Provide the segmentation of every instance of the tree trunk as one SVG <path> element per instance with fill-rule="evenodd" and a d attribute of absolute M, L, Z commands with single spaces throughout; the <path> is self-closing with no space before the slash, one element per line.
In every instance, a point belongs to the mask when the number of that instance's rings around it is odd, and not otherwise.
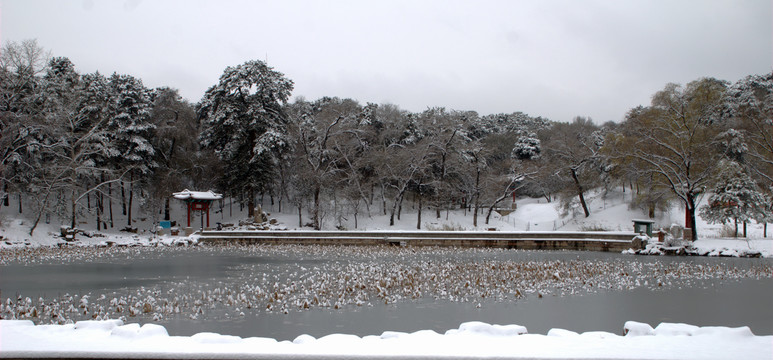
<path fill-rule="evenodd" d="M 170 220 L 170 199 L 168 196 L 165 198 L 164 205 L 164 220 Z"/>
<path fill-rule="evenodd" d="M 737 218 L 734 218 L 734 238 L 737 238 L 738 236 L 738 222 Z"/>
<path fill-rule="evenodd" d="M 9 207 L 9 202 L 8 183 L 6 182 L 4 182 L 3 187 L 4 191 L 3 200 L 3 206 L 8 207 Z"/>
<path fill-rule="evenodd" d="M 490 220 L 490 216 L 492 215 L 493 210 L 499 202 L 500 202 L 506 198 L 506 196 L 495 200 L 488 209 L 487 214 L 485 218 L 485 224 L 488 225 Z"/>
<path fill-rule="evenodd" d="M 113 213 L 112 200 L 112 183 L 108 183 L 108 198 L 109 216 L 110 228 L 114 227 Z"/>
<path fill-rule="evenodd" d="M 695 212 L 696 212 L 695 200 L 692 194 L 688 194 L 687 198 L 688 202 L 687 204 L 688 206 L 688 214 L 689 218 L 692 237 L 692 241 L 696 241 L 698 235 L 697 231 L 696 218 Z"/>
<path fill-rule="evenodd" d="M 30 230 L 29 235 L 32 236 L 39 222 L 42 215 L 46 210 L 50 193 L 50 188 L 46 193 L 43 199 L 42 204 L 39 209 L 35 220 Z"/>
<path fill-rule="evenodd" d="M 479 206 L 479 201 L 480 189 L 479 191 L 480 175 L 481 172 L 479 168 L 476 173 L 476 180 L 474 196 L 475 200 L 474 201 L 475 210 L 473 214 L 473 223 L 474 227 L 477 227 L 477 223 Z"/>
<path fill-rule="evenodd" d="M 416 227 L 419 231 L 421 228 L 421 223 L 422 209 L 423 205 L 422 202 L 422 198 L 421 191 L 419 191 L 418 194 L 418 208 L 417 225 Z"/>
<path fill-rule="evenodd" d="M 254 189 L 250 189 L 248 195 L 248 205 L 247 203 L 248 209 L 248 215 L 249 219 L 254 217 L 255 203 L 255 193 Z"/>
<path fill-rule="evenodd" d="M 312 210 L 313 224 L 315 230 L 321 230 L 320 217 L 320 193 L 321 191 L 320 186 L 315 186 L 313 196 L 314 206 Z"/>
<path fill-rule="evenodd" d="M 747 221 L 743 221 L 743 237 L 746 238 L 747 238 Z"/>
<path fill-rule="evenodd" d="M 97 231 L 101 231 L 101 218 L 102 198 L 102 194 L 101 192 L 97 194 L 96 194 L 95 198 L 96 206 L 96 215 Z"/>
<path fill-rule="evenodd" d="M 303 227 L 302 218 L 302 204 L 299 200 L 298 207 L 298 214 L 299 224 L 299 228 L 301 228 Z"/>
<path fill-rule="evenodd" d="M 121 199 L 122 211 L 122 215 L 127 215 L 126 205 L 125 192 L 125 185 L 123 181 L 120 182 L 121 186 Z"/>
<path fill-rule="evenodd" d="M 18 210 L 19 214 L 22 214 L 23 210 L 22 205 L 22 195 L 20 192 L 18 195 Z"/>
<path fill-rule="evenodd" d="M 551 202 L 551 198 L 550 194 L 549 194 L 543 190 L 542 192 L 543 196 L 546 200 L 547 203 L 550 203 Z"/>
<path fill-rule="evenodd" d="M 386 195 L 385 188 L 383 182 L 379 185 L 381 185 L 381 189 L 382 205 L 383 215 L 385 215 L 387 214 L 386 203 Z"/>
<path fill-rule="evenodd" d="M 71 229 L 75 229 L 76 227 L 76 205 L 77 207 L 76 198 L 76 194 L 74 189 L 71 194 L 70 204 L 71 206 Z"/>
<path fill-rule="evenodd" d="M 398 198 L 395 198 L 394 201 L 392 208 L 390 212 L 390 226 L 394 226 L 395 220 L 395 214 L 397 211 L 398 206 L 400 199 L 399 200 L 400 195 L 398 195 Z"/>
<path fill-rule="evenodd" d="M 127 225 L 130 229 L 131 228 L 132 222 L 132 217 L 133 195 L 133 171 L 130 175 L 129 191 L 128 208 Z"/>
<path fill-rule="evenodd" d="M 580 183 L 576 173 L 576 169 L 572 168 L 571 167 L 570 171 L 578 192 L 579 199 L 585 215 L 585 217 L 589 217 L 590 214 L 586 203 L 584 197 L 584 191 Z"/>

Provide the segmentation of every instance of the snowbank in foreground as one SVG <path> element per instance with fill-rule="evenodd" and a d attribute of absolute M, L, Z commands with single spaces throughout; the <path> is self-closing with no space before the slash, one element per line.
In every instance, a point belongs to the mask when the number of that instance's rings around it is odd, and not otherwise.
<path fill-rule="evenodd" d="M 428 330 L 413 333 L 385 332 L 381 335 L 360 337 L 354 335 L 334 334 L 317 339 L 303 334 L 292 341 L 278 341 L 268 338 L 245 338 L 209 333 L 201 333 L 188 337 L 169 336 L 165 328 L 155 324 L 124 324 L 119 320 L 95 321 L 83 321 L 67 325 L 36 325 L 26 320 L 0 320 L 0 357 L 176 357 L 193 359 L 227 357 L 231 358 L 340 356 L 370 358 L 397 356 L 433 358 L 476 357 L 520 358 L 594 358 L 683 359 L 773 359 L 773 336 L 755 336 L 749 328 L 701 327 L 683 324 L 663 323 L 654 328 L 647 324 L 630 321 L 624 325 L 625 336 L 604 332 L 588 332 L 580 334 L 568 330 L 552 329 L 545 335 L 526 334 L 526 327 L 515 325 L 500 326 L 477 322 L 463 323 L 460 327 L 441 334 Z"/>

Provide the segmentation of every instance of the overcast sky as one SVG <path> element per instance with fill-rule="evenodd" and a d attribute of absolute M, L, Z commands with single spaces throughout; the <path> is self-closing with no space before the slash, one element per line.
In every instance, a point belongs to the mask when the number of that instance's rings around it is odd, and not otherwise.
<path fill-rule="evenodd" d="M 0 0 L 0 39 L 3 43 L 34 38 L 54 55 L 70 57 L 79 72 L 126 73 L 141 78 L 147 87 L 167 86 L 179 89 L 184 98 L 197 103 L 207 88 L 215 84 L 225 68 L 254 59 L 263 60 L 295 82 L 294 95 L 313 100 L 323 96 L 349 97 L 364 102 L 392 103 L 413 112 L 436 106 L 459 110 L 474 110 L 482 114 L 520 111 L 558 121 L 569 121 L 576 115 L 590 116 L 598 123 L 622 120 L 629 108 L 649 104 L 651 95 L 669 82 L 682 84 L 706 76 L 735 81 L 749 74 L 763 74 L 773 70 L 773 12 L 770 0 L 714 0 L 504 1 L 333 1 L 57 0 Z"/>

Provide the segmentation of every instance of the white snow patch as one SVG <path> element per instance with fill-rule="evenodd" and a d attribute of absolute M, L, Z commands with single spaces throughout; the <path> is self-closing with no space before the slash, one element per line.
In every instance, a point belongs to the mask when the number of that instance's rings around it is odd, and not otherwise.
<path fill-rule="evenodd" d="M 551 329 L 547 335 L 527 334 L 525 327 L 517 325 L 493 325 L 480 322 L 468 322 L 442 335 L 430 330 L 424 330 L 411 333 L 385 332 L 380 336 L 359 337 L 355 335 L 332 334 L 317 339 L 309 335 L 301 335 L 291 342 L 265 338 L 247 338 L 209 333 L 200 333 L 189 337 L 169 335 L 163 327 L 155 324 L 124 324 L 119 320 L 95 321 L 82 321 L 72 325 L 35 325 L 29 320 L 0 320 L 0 347 L 3 351 L 3 357 L 130 357 L 134 356 L 197 359 L 211 358 L 226 354 L 234 358 L 284 356 L 303 358 L 318 356 L 365 358 L 398 356 L 446 359 L 462 357 L 531 358 L 585 358 L 718 359 L 736 358 L 751 359 L 773 359 L 773 336 L 756 336 L 747 328 L 701 327 L 685 324 L 662 323 L 654 329 L 649 325 L 632 321 L 626 322 L 627 336 L 599 331 L 586 332 L 581 334 L 563 329 Z"/>

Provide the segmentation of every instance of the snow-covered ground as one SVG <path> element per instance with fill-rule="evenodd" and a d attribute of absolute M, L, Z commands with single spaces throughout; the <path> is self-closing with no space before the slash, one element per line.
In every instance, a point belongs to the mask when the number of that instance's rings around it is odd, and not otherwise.
<path fill-rule="evenodd" d="M 504 215 L 493 212 L 489 224 L 485 223 L 485 210 L 478 217 L 478 226 L 473 226 L 473 214 L 462 209 L 441 211 L 439 219 L 433 209 L 425 209 L 422 214 L 421 230 L 508 231 L 633 231 L 632 219 L 647 219 L 645 211 L 629 208 L 630 192 L 610 192 L 605 195 L 600 193 L 589 193 L 588 200 L 591 215 L 586 218 L 578 211 L 562 214 L 557 202 L 548 203 L 543 199 L 518 199 L 514 212 Z M 766 238 L 761 224 L 751 223 L 747 225 L 747 237 L 732 238 L 731 225 L 708 224 L 698 216 L 699 239 L 691 243 L 697 253 L 720 256 L 729 256 L 758 253 L 765 257 L 773 257 L 773 229 L 769 229 Z M 156 236 L 152 232 L 156 225 L 152 220 L 160 217 L 140 213 L 138 209 L 131 227 L 138 229 L 138 234 L 118 231 L 126 225 L 126 218 L 116 214 L 116 227 L 97 232 L 92 218 L 85 217 L 80 227 L 90 235 L 79 234 L 77 244 L 86 246 L 110 243 L 119 244 L 173 244 L 193 240 L 180 236 Z M 54 246 L 63 242 L 60 235 L 59 220 L 53 219 L 48 223 L 41 221 L 32 237 L 28 234 L 32 222 L 28 213 L 18 214 L 12 200 L 11 207 L 0 207 L 0 248 L 27 246 Z M 417 210 L 406 203 L 400 218 L 393 226 L 389 226 L 389 216 L 384 214 L 378 205 L 373 205 L 369 215 L 363 212 L 358 215 L 356 230 L 416 230 L 417 220 Z M 210 224 L 237 224 L 246 217 L 246 209 L 241 209 L 238 204 L 230 204 L 227 199 L 222 210 L 216 202 L 210 217 Z M 285 229 L 311 229 L 299 225 L 297 210 L 285 207 L 282 212 L 274 211 L 279 207 L 265 204 L 263 209 Z M 666 212 L 656 212 L 654 228 L 668 229 L 673 224 L 681 224 L 684 220 L 684 210 L 678 206 Z M 335 219 L 328 215 L 323 218 L 324 229 L 334 229 L 338 227 L 355 230 L 353 215 Z M 172 202 L 172 219 L 183 224 L 187 215 L 181 202 Z M 194 213 L 191 221 L 193 229 L 199 229 L 201 222 L 201 217 Z M 501 207 L 508 208 L 513 205 L 506 200 Z M 305 213 L 302 223 L 308 223 L 309 219 Z"/>
<path fill-rule="evenodd" d="M 538 358 L 649 359 L 773 359 L 773 336 L 755 336 L 748 328 L 700 327 L 684 324 L 662 323 L 653 329 L 650 325 L 631 321 L 621 326 L 621 332 L 627 332 L 625 336 L 606 332 L 586 332 L 581 334 L 563 329 L 553 329 L 544 335 L 527 333 L 527 328 L 516 325 L 493 325 L 480 322 L 468 322 L 442 334 L 427 330 L 411 333 L 387 332 L 377 335 L 360 337 L 346 334 L 332 334 L 317 339 L 308 335 L 301 335 L 292 341 L 278 341 L 268 338 L 245 338 L 208 333 L 200 333 L 189 337 L 169 336 L 165 328 L 155 324 L 124 324 L 119 320 L 97 321 L 83 321 L 67 325 L 37 325 L 25 320 L 1 320 L 0 325 L 0 357 L 80 357 L 129 358 L 133 357 L 206 359 L 217 358 L 312 358 L 316 357 L 379 358 L 399 357 L 432 359 L 471 358 L 530 359 Z"/>

